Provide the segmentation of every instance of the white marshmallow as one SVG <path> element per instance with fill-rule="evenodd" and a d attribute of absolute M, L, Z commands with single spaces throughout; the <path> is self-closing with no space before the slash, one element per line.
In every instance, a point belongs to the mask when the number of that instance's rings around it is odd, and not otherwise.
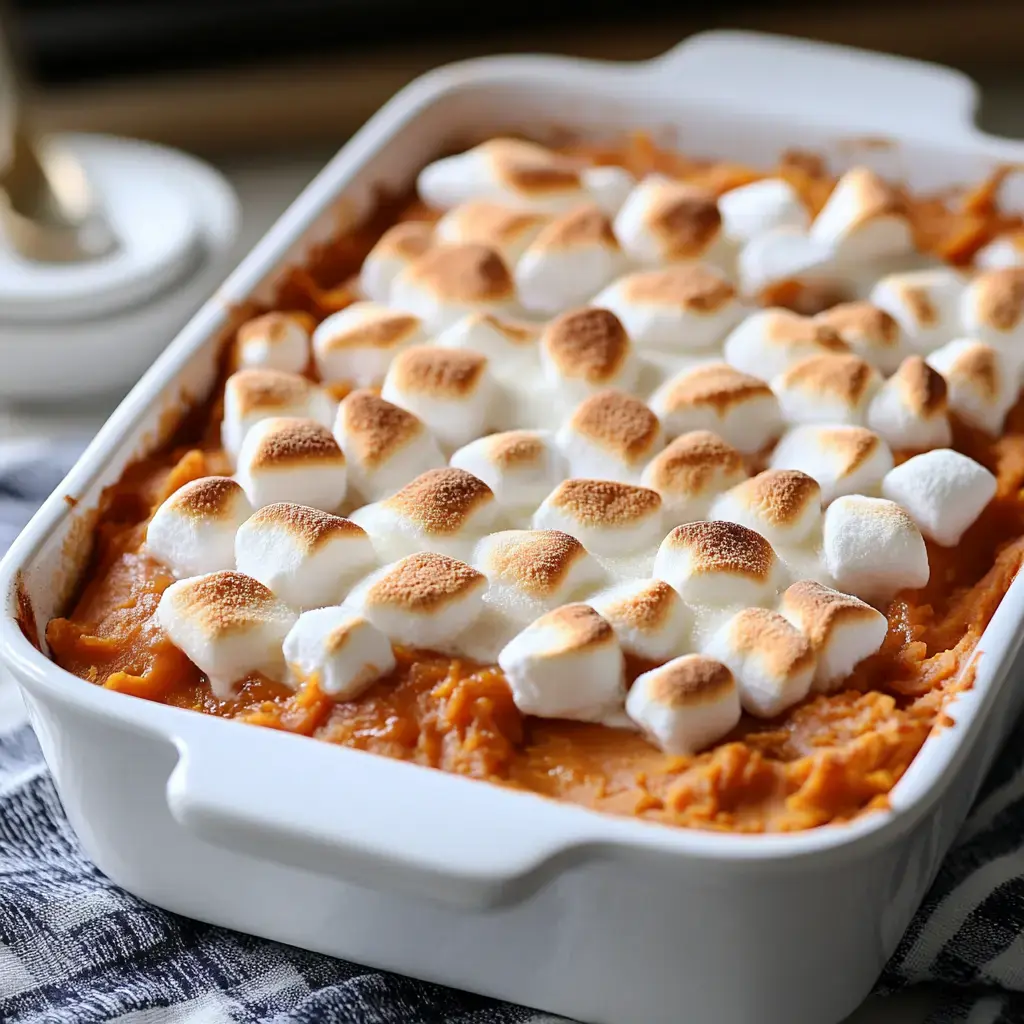
<path fill-rule="evenodd" d="M 719 197 L 718 204 L 722 219 L 724 235 L 735 243 L 745 243 L 767 231 L 779 228 L 807 229 L 810 222 L 809 213 L 796 190 L 787 180 L 776 178 L 766 178 L 728 191 Z"/>
<path fill-rule="evenodd" d="M 442 445 L 454 448 L 465 444 L 484 432 L 492 412 L 495 389 L 486 358 L 472 351 L 421 345 L 403 351 L 394 359 L 385 379 L 381 394 L 384 399 L 410 411 L 421 420 Z"/>
<path fill-rule="evenodd" d="M 713 635 L 703 652 L 727 666 L 737 681 L 742 709 L 759 718 L 772 718 L 803 700 L 809 693 L 816 670 L 817 659 L 809 640 L 787 620 L 776 612 L 761 608 L 748 608 L 739 612 Z"/>
<path fill-rule="evenodd" d="M 689 263 L 627 274 L 607 287 L 593 299 L 593 305 L 610 310 L 618 317 L 635 344 L 645 347 L 660 348 L 674 353 L 704 349 L 718 343 L 746 312 L 731 283 L 718 271 L 699 263 Z"/>
<path fill-rule="evenodd" d="M 252 513 L 252 508 L 241 486 L 230 478 L 214 476 L 196 479 L 180 487 L 159 506 L 147 526 L 145 548 L 148 555 L 165 566 L 177 577 L 194 576 L 234 567 L 234 543 L 237 529 Z"/>
<path fill-rule="evenodd" d="M 538 212 L 485 200 L 473 200 L 452 208 L 437 222 L 434 236 L 437 242 L 450 244 L 479 243 L 495 249 L 510 266 L 514 264 L 548 222 L 548 217 Z"/>
<path fill-rule="evenodd" d="M 239 327 L 236 334 L 236 352 L 238 366 L 244 368 L 264 368 L 300 374 L 308 365 L 310 348 L 310 334 L 302 319 L 303 314 L 293 314 L 282 312 L 271 312 L 245 322 Z"/>
<path fill-rule="evenodd" d="M 737 257 L 737 274 L 742 294 L 750 298 L 758 298 L 783 285 L 834 285 L 839 278 L 832 261 L 834 255 L 830 246 L 811 237 L 802 229 L 791 227 L 776 227 L 757 235 L 744 244 Z"/>
<path fill-rule="evenodd" d="M 738 724 L 741 716 L 739 692 L 733 675 L 724 664 L 702 655 L 685 655 L 642 674 L 635 681 L 626 700 L 626 712 L 652 743 L 667 754 L 682 756 L 694 755 L 722 738 Z"/>
<path fill-rule="evenodd" d="M 636 179 L 622 167 L 611 165 L 584 167 L 580 173 L 582 182 L 589 198 L 607 214 L 612 217 L 617 213 L 636 184 Z"/>
<path fill-rule="evenodd" d="M 1024 266 L 1024 231 L 998 237 L 978 251 L 975 257 L 975 266 L 985 269 L 992 269 Z"/>
<path fill-rule="evenodd" d="M 919 530 L 905 510 L 893 501 L 859 495 L 846 495 L 836 499 L 826 511 L 823 528 L 823 553 L 827 570 L 840 590 L 872 602 L 888 601 L 898 590 L 920 588 L 929 581 L 929 565 L 926 546 Z"/>
<path fill-rule="evenodd" d="M 875 395 L 868 408 L 867 425 L 894 449 L 924 449 L 949 446 L 952 437 L 948 414 L 947 386 L 943 377 L 919 356 L 909 356 L 900 366 L 894 375 L 886 381 Z"/>
<path fill-rule="evenodd" d="M 769 469 L 737 485 L 719 497 L 711 506 L 710 519 L 737 523 L 758 533 L 774 546 L 789 546 L 802 544 L 814 535 L 822 522 L 821 488 L 812 477 L 795 470 Z"/>
<path fill-rule="evenodd" d="M 377 680 L 393 671 L 396 663 L 391 645 L 386 635 L 365 618 L 342 607 L 324 607 L 310 610 L 301 615 L 284 640 L 283 653 L 293 680 L 297 683 L 315 680 L 318 690 L 339 702 L 357 699 Z"/>
<path fill-rule="evenodd" d="M 908 347 L 917 353 L 926 354 L 956 336 L 960 326 L 960 307 L 965 284 L 963 276 L 952 268 L 940 268 L 887 275 L 877 282 L 868 296 L 871 304 L 886 311 L 900 324 Z"/>
<path fill-rule="evenodd" d="M 423 343 L 425 336 L 419 318 L 372 302 L 357 302 L 324 319 L 314 331 L 313 348 L 318 375 L 325 383 L 343 383 L 354 388 L 380 386 L 396 353 L 410 345 Z"/>
<path fill-rule="evenodd" d="M 1019 368 L 1024 361 L 1024 267 L 983 270 L 966 286 L 961 299 L 961 324 L 966 334 L 991 345 L 1002 354 L 1009 364 Z"/>
<path fill-rule="evenodd" d="M 429 222 L 409 221 L 397 224 L 385 231 L 366 257 L 360 270 L 359 289 L 366 298 L 376 303 L 387 304 L 393 283 L 399 274 L 421 256 L 434 244 L 433 227 Z"/>
<path fill-rule="evenodd" d="M 805 425 L 795 427 L 782 437 L 772 454 L 769 465 L 773 469 L 796 469 L 814 478 L 821 487 L 822 501 L 827 504 L 844 494 L 877 492 L 883 477 L 894 466 L 891 450 L 879 436 L 864 428 L 855 426 Z"/>
<path fill-rule="evenodd" d="M 882 383 L 882 376 L 868 363 L 856 356 L 836 353 L 809 357 L 794 364 L 772 380 L 771 387 L 777 398 L 784 418 L 791 423 L 816 423 L 861 424 L 865 421 L 869 402 Z"/>
<path fill-rule="evenodd" d="M 917 455 L 891 470 L 882 481 L 882 492 L 885 497 L 901 505 L 926 537 L 945 547 L 956 546 L 964 533 L 975 521 L 996 494 L 998 480 L 989 470 L 974 460 L 947 447 Z"/>
<path fill-rule="evenodd" d="M 255 672 L 276 680 L 284 679 L 285 671 L 282 643 L 298 616 L 262 584 L 243 573 L 230 570 L 187 578 L 174 583 L 162 593 L 156 614 L 157 623 L 171 641 L 207 676 L 214 695 L 223 700 L 233 697 L 235 684 Z"/>
<path fill-rule="evenodd" d="M 682 372 L 664 383 L 652 396 L 650 405 L 661 421 L 668 435 L 673 436 L 696 430 L 711 430 L 744 454 L 752 454 L 760 451 L 781 433 L 783 425 L 778 401 L 771 389 L 763 380 L 740 371 L 724 363 L 712 363 Z"/>
<path fill-rule="evenodd" d="M 725 340 L 723 349 L 725 361 L 738 370 L 764 380 L 770 380 L 801 360 L 814 355 L 844 353 L 849 350 L 834 329 L 815 320 L 781 309 L 774 308 L 754 312 L 732 330 Z"/>
<path fill-rule="evenodd" d="M 1018 392 L 1017 376 L 1000 353 L 990 345 L 970 339 L 958 339 L 950 342 L 927 357 L 928 364 L 942 375 L 946 382 L 949 408 L 963 422 L 991 435 L 997 435 L 1001 431 L 1006 415 L 1017 400 Z"/>
<path fill-rule="evenodd" d="M 326 511 L 334 511 L 342 505 L 347 489 L 347 469 L 344 454 L 329 429 L 313 419 L 283 418 L 263 419 L 249 430 L 239 452 L 236 476 L 254 508 L 280 502 L 306 505 Z"/>
<path fill-rule="evenodd" d="M 889 313 L 865 301 L 852 301 L 838 304 L 816 316 L 816 321 L 832 328 L 853 353 L 885 374 L 890 374 L 896 370 L 904 356 L 904 343 L 899 322 Z"/>
<path fill-rule="evenodd" d="M 264 506 L 240 526 L 235 538 L 235 562 L 237 569 L 264 584 L 278 597 L 295 608 L 311 608 L 334 604 L 341 600 L 348 586 L 364 575 L 377 564 L 373 547 L 364 530 L 348 520 L 307 506 L 285 503 Z"/>
<path fill-rule="evenodd" d="M 224 387 L 224 408 L 221 436 L 223 446 L 232 458 L 237 458 L 246 434 L 251 427 L 262 420 L 274 417 L 308 418 L 329 427 L 335 414 L 335 404 L 325 391 L 300 375 L 267 369 L 242 369 L 229 376 Z"/>
<path fill-rule="evenodd" d="M 674 589 L 660 579 L 639 579 L 618 584 L 586 600 L 614 629 L 624 652 L 636 658 L 654 662 L 666 661 L 682 653 L 689 643 L 693 614 Z"/>
<path fill-rule="evenodd" d="M 498 662 L 510 687 L 515 704 L 522 713 L 541 717 L 599 721 L 621 710 L 625 696 L 623 655 L 611 626 L 587 605 L 570 604 L 546 613 L 517 635 L 499 654 Z"/>
<path fill-rule="evenodd" d="M 539 361 L 539 327 L 525 322 L 502 319 L 486 313 L 472 313 L 458 321 L 437 336 L 435 343 L 440 347 L 472 351 L 486 357 L 491 365 L 499 371 L 506 368 L 512 371 L 533 371 Z"/>
<path fill-rule="evenodd" d="M 885 616 L 861 600 L 809 580 L 804 580 L 791 585 L 783 595 L 779 609 L 782 615 L 808 638 L 817 658 L 812 688 L 817 692 L 835 692 L 861 661 L 878 651 L 885 639 L 888 627 Z"/>
<path fill-rule="evenodd" d="M 428 470 L 443 466 L 445 461 L 437 442 L 419 419 L 411 413 L 367 390 L 350 392 L 339 406 L 334 428 L 334 434 L 346 457 L 350 490 L 364 501 L 374 501 L 393 493 L 410 480 Z"/>

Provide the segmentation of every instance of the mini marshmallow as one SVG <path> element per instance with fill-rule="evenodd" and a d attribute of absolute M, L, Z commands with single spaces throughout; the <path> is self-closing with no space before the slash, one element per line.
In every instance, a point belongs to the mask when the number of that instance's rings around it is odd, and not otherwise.
<path fill-rule="evenodd" d="M 468 557 L 479 537 L 493 529 L 498 510 L 491 488 L 471 474 L 453 466 L 426 471 L 385 500 L 359 508 L 350 517 L 369 534 L 382 560 L 391 560 L 420 551 L 430 550 L 464 558 Z"/>
<path fill-rule="evenodd" d="M 393 493 L 411 479 L 428 470 L 443 466 L 445 461 L 437 442 L 419 419 L 411 413 L 367 390 L 358 390 L 350 393 L 340 404 L 334 428 L 334 434 L 346 457 L 350 489 L 365 501 L 375 501 Z"/>
<path fill-rule="evenodd" d="M 345 600 L 343 607 L 359 612 L 396 644 L 457 654 L 460 650 L 459 636 L 472 627 L 484 610 L 484 596 L 487 586 L 486 578 L 466 563 L 436 552 L 419 552 L 383 567 L 361 581 Z"/>
<path fill-rule="evenodd" d="M 150 557 L 164 565 L 178 578 L 194 576 L 234 567 L 234 543 L 237 529 L 252 513 L 252 508 L 241 486 L 228 477 L 211 476 L 194 480 L 180 487 L 159 506 L 147 526 L 145 550 Z"/>
<path fill-rule="evenodd" d="M 848 352 L 848 348 L 834 329 L 811 318 L 804 317 L 783 309 L 774 308 L 755 312 L 736 326 L 724 341 L 724 360 L 738 370 L 764 380 L 772 379 L 803 359 L 813 356 Z"/>
<path fill-rule="evenodd" d="M 541 616 L 509 642 L 499 654 L 498 663 L 504 674 L 516 706 L 522 713 L 539 717 L 599 721 L 621 710 L 625 696 L 623 655 L 612 627 L 588 605 L 569 604 Z"/>
<path fill-rule="evenodd" d="M 396 663 L 390 642 L 386 635 L 365 618 L 342 607 L 326 607 L 309 610 L 301 615 L 284 640 L 283 654 L 294 682 L 315 681 L 318 690 L 339 702 L 357 699 L 377 680 L 393 671 Z"/>
<path fill-rule="evenodd" d="M 539 357 L 539 328 L 533 324 L 500 318 L 487 313 L 470 313 L 437 336 L 436 343 L 439 347 L 473 351 L 484 356 L 496 369 L 524 370 L 533 368 Z"/>
<path fill-rule="evenodd" d="M 900 366 L 896 373 L 883 384 L 872 400 L 867 412 L 867 425 L 894 449 L 924 449 L 949 446 L 952 436 L 948 413 L 947 385 L 943 377 L 919 356 L 909 356 Z"/>
<path fill-rule="evenodd" d="M 232 699 L 235 683 L 256 672 L 276 680 L 284 679 L 285 669 L 282 643 L 298 616 L 264 585 L 239 571 L 227 570 L 183 579 L 171 585 L 162 593 L 156 612 L 156 621 L 167 636 L 208 678 L 213 694 L 221 700 Z"/>
<path fill-rule="evenodd" d="M 949 267 L 887 275 L 877 282 L 868 296 L 871 304 L 886 311 L 900 324 L 908 347 L 915 352 L 925 355 L 954 337 L 960 328 L 960 308 L 964 287 L 964 278 L 955 270 Z"/>
<path fill-rule="evenodd" d="M 833 263 L 833 253 L 830 246 L 809 236 L 804 230 L 791 227 L 777 227 L 756 235 L 744 244 L 737 257 L 737 273 L 742 294 L 751 298 L 757 298 L 781 286 L 796 283 L 832 283 L 837 276 Z"/>
<path fill-rule="evenodd" d="M 893 467 L 893 457 L 888 445 L 877 435 L 864 428 L 854 426 L 804 425 L 795 427 L 782 437 L 772 454 L 769 464 L 771 469 L 796 469 L 812 477 L 820 484 L 823 503 L 828 504 L 840 495 L 860 492 L 867 493 L 877 491 L 883 477 Z"/>
<path fill-rule="evenodd" d="M 593 300 L 593 305 L 613 311 L 621 321 L 636 345 L 666 349 L 674 353 L 702 349 L 717 344 L 744 316 L 744 307 L 737 297 L 734 287 L 722 274 L 702 264 L 681 264 L 660 269 L 635 272 L 622 277 L 599 293 Z"/>
<path fill-rule="evenodd" d="M 454 207 L 439 220 L 434 230 L 436 242 L 452 244 L 477 243 L 494 248 L 510 266 L 514 264 L 550 219 L 541 213 L 485 200 L 475 200 Z"/>
<path fill-rule="evenodd" d="M 991 435 L 996 435 L 1001 431 L 1005 417 L 1016 401 L 1018 394 L 1017 376 L 1008 366 L 1004 357 L 990 345 L 970 339 L 958 339 L 950 342 L 927 357 L 928 364 L 942 375 L 946 383 L 949 409 L 965 423 Z"/>
<path fill-rule="evenodd" d="M 1024 266 L 1024 232 L 1018 232 L 998 237 L 978 251 L 974 259 L 975 266 L 985 269 L 992 269 Z"/>
<path fill-rule="evenodd" d="M 684 371 L 662 385 L 651 398 L 651 407 L 661 421 L 668 435 L 672 436 L 695 430 L 705 429 L 714 432 L 743 453 L 752 454 L 760 451 L 781 433 L 783 426 L 778 400 L 768 385 L 763 380 L 740 371 L 724 363 L 712 363 Z"/>
<path fill-rule="evenodd" d="M 739 723 L 741 715 L 739 691 L 732 673 L 723 663 L 702 655 L 685 655 L 642 674 L 635 681 L 626 700 L 626 712 L 653 744 L 669 755 L 692 756 L 721 739 Z"/>
<path fill-rule="evenodd" d="M 677 527 L 662 541 L 655 559 L 653 575 L 669 584 L 688 602 L 719 607 L 759 604 L 770 598 L 775 592 L 779 566 L 775 553 L 767 540 L 756 532 L 734 522 L 713 521 L 687 523 Z"/>
<path fill-rule="evenodd" d="M 985 270 L 974 277 L 964 290 L 961 301 L 961 324 L 966 334 L 991 345 L 999 351 L 1009 363 L 1019 367 L 1024 360 L 1024 274 L 1024 267 Z"/>
<path fill-rule="evenodd" d="M 232 458 L 237 458 L 246 434 L 254 424 L 271 417 L 293 417 L 310 419 L 329 427 L 334 417 L 334 404 L 325 391 L 300 375 L 269 369 L 242 369 L 229 376 L 224 387 L 224 408 L 221 437 L 224 448 Z"/>
<path fill-rule="evenodd" d="M 612 390 L 605 390 L 585 398 L 558 432 L 557 442 L 567 461 L 571 476 L 638 482 L 644 466 L 663 446 L 662 430 L 657 416 L 640 399 Z"/>
<path fill-rule="evenodd" d="M 280 417 L 260 421 L 248 431 L 239 453 L 236 477 L 255 509 L 276 502 L 290 502 L 328 511 L 339 509 L 347 491 L 347 469 L 344 454 L 329 429 L 314 420 Z"/>
<path fill-rule="evenodd" d="M 514 512 L 533 511 L 568 474 L 565 459 L 555 446 L 551 434 L 543 431 L 514 430 L 482 437 L 459 449 L 451 456 L 450 465 L 474 474 L 491 489 L 499 506 Z"/>
<path fill-rule="evenodd" d="M 797 470 L 770 469 L 738 484 L 715 501 L 711 508 L 710 519 L 737 523 L 757 532 L 774 546 L 787 546 L 800 544 L 808 540 L 821 524 L 822 518 L 820 485 L 811 477 Z"/>
<path fill-rule="evenodd" d="M 904 204 L 898 193 L 867 167 L 854 167 L 839 179 L 824 206 L 815 218 L 810 229 L 810 237 L 832 247 L 841 263 L 860 264 L 913 252 L 914 243 Z"/>
<path fill-rule="evenodd" d="M 903 343 L 901 325 L 891 314 L 865 301 L 854 301 L 839 304 L 816 316 L 815 320 L 833 329 L 852 352 L 885 374 L 890 374 L 896 370 L 903 356 Z"/>
<path fill-rule="evenodd" d="M 941 448 L 917 455 L 891 470 L 882 481 L 882 495 L 903 507 L 924 535 L 944 547 L 956 546 L 964 533 L 975 521 L 996 494 L 997 480 L 991 472 L 973 459 L 948 448 Z"/>
<path fill-rule="evenodd" d="M 624 652 L 636 658 L 654 662 L 666 661 L 682 653 L 688 643 L 692 621 L 691 611 L 672 587 L 659 579 L 641 579 L 624 582 L 601 592 L 587 601 L 614 629 Z"/>
<path fill-rule="evenodd" d="M 641 477 L 641 484 L 658 492 L 662 498 L 666 526 L 704 518 L 715 496 L 745 479 L 747 474 L 741 454 L 716 434 L 708 431 L 692 431 L 677 438 L 649 463 Z"/>
<path fill-rule="evenodd" d="M 514 283 L 510 270 L 496 250 L 477 243 L 465 243 L 458 245 L 438 245 L 428 250 L 402 270 L 394 280 L 389 293 L 388 305 L 420 317 L 427 329 L 434 332 L 446 329 L 470 312 L 489 312 L 497 314 L 513 314 L 516 308 Z"/>
<path fill-rule="evenodd" d="M 515 267 L 514 277 L 520 301 L 526 309 L 543 314 L 554 314 L 585 301 L 625 270 L 626 262 L 607 216 L 595 205 L 586 205 L 575 209 L 551 222 L 536 237 L 522 255 Z"/>
<path fill-rule="evenodd" d="M 387 304 L 393 283 L 400 273 L 426 252 L 434 244 L 433 227 L 429 222 L 409 221 L 397 224 L 385 231 L 366 257 L 360 270 L 359 285 L 361 293 L 368 299 L 378 304 Z"/>
<path fill-rule="evenodd" d="M 878 651 L 886 637 L 888 623 L 884 615 L 861 600 L 809 580 L 793 583 L 783 594 L 779 609 L 782 615 L 808 638 L 817 658 L 812 687 L 815 692 L 835 692 L 861 661 Z"/>
<path fill-rule="evenodd" d="M 293 373 L 301 373 L 308 365 L 310 348 L 310 334 L 302 319 L 303 315 L 283 312 L 271 312 L 250 320 L 241 325 L 236 332 L 236 350 L 238 366 L 245 368 L 264 368 Z"/>
<path fill-rule="evenodd" d="M 342 598 L 348 586 L 378 564 L 373 547 L 364 530 L 349 520 L 310 507 L 287 503 L 277 503 L 262 507 L 240 527 L 235 538 L 235 562 L 237 569 L 264 584 L 278 597 L 293 607 L 310 608 L 334 604 Z"/>
<path fill-rule="evenodd" d="M 313 333 L 313 347 L 318 376 L 326 383 L 343 383 L 354 388 L 380 386 L 395 355 L 399 350 L 426 340 L 418 317 L 369 302 L 357 302 L 324 319 Z"/>
<path fill-rule="evenodd" d="M 796 190 L 787 180 L 776 178 L 766 178 L 728 191 L 719 197 L 718 202 L 725 237 L 736 243 L 745 243 L 769 230 L 784 227 L 806 230 L 810 222 L 809 213 Z"/>
<path fill-rule="evenodd" d="M 485 357 L 469 350 L 446 349 L 435 346 L 421 345 L 403 351 L 394 360 L 387 374 L 381 393 L 383 398 L 415 414 L 442 444 L 451 447 L 464 445 L 485 431 L 494 400 L 494 386 Z"/>
<path fill-rule="evenodd" d="M 742 709 L 759 718 L 773 718 L 802 700 L 809 694 L 817 665 L 817 658 L 809 640 L 791 623 L 776 612 L 761 608 L 748 608 L 739 612 L 713 635 L 703 652 L 727 666 L 737 681 Z"/>
<path fill-rule="evenodd" d="M 882 383 L 882 377 L 873 366 L 856 356 L 843 354 L 829 354 L 809 357 L 795 364 L 772 380 L 771 387 L 777 398 L 784 418 L 791 423 L 816 423 L 861 424 L 865 421 L 869 402 Z"/>
<path fill-rule="evenodd" d="M 823 528 L 823 553 L 827 570 L 840 590 L 872 602 L 888 600 L 898 591 L 906 588 L 915 589 L 925 585 L 930 577 L 927 551 L 920 531 L 906 511 L 893 501 L 859 495 L 840 496 L 826 510 Z"/>

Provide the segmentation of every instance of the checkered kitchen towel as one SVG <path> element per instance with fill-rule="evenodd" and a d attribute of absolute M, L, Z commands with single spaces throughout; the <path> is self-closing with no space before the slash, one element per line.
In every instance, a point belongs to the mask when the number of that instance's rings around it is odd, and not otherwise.
<path fill-rule="evenodd" d="M 64 817 L 32 733 L 26 725 L 3 724 L 3 683 L 0 679 L 0 1023 L 5 1024 L 232 1024 L 354 1022 L 365 1024 L 534 1024 L 555 1019 L 523 1009 L 392 975 L 172 916 L 117 889 L 84 857 Z M 979 1023 L 1024 1021 L 1024 723 L 993 770 L 968 823 L 881 981 L 885 992 L 925 983 L 940 995 L 933 1021 Z M 5 447 L 0 442 L 0 552 L 7 545 L 75 458 L 74 448 Z"/>

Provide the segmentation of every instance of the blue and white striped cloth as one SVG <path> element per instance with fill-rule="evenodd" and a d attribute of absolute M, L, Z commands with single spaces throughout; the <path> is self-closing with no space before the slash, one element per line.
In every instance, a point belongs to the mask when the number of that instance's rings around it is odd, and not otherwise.
<path fill-rule="evenodd" d="M 176 917 L 138 900 L 114 886 L 85 857 L 67 823 L 29 726 L 3 724 L 3 690 L 11 685 L 0 680 L 0 1023 L 7 1024 L 318 1024 L 341 1021 L 372 1024 L 554 1024 L 554 1017 L 389 974 Z M 992 772 L 967 824 L 881 981 L 882 993 L 925 985 L 935 994 L 932 1024 L 1024 1022 L 1024 725 L 1020 725 Z M 0 553 L 75 459 L 75 447 L 0 446 Z"/>

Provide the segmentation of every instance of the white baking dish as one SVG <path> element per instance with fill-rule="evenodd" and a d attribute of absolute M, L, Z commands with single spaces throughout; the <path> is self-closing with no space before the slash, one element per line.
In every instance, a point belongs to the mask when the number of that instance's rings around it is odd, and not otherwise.
<path fill-rule="evenodd" d="M 53 665 L 28 642 L 16 622 L 19 586 L 39 629 L 61 608 L 86 553 L 90 511 L 129 459 L 151 449 L 178 410 L 212 385 L 217 344 L 233 303 L 266 292 L 282 267 L 371 201 L 374 185 L 404 185 L 445 143 L 520 128 L 537 137 L 564 125 L 602 138 L 641 126 L 696 153 L 764 163 L 790 145 L 827 152 L 837 167 L 866 160 L 922 189 L 980 179 L 997 161 L 1024 160 L 1024 146 L 984 136 L 971 125 L 975 88 L 953 71 L 847 50 L 737 33 L 714 33 L 693 39 L 656 61 L 625 67 L 551 58 L 513 57 L 469 62 L 428 74 L 398 95 L 343 149 L 141 381 L 12 549 L 1 571 L 3 657 L 18 680 L 71 822 L 99 867 L 129 891 L 181 914 L 597 1023 L 825 1024 L 851 1012 L 867 993 L 929 884 L 1007 728 L 1024 701 L 1024 689 L 1007 685 L 1024 629 L 1024 583 L 1015 582 L 982 639 L 975 683 L 951 708 L 956 724 L 936 731 L 892 794 L 891 809 L 842 825 L 791 835 L 745 836 L 709 834 L 620 819 L 366 754 L 151 703 L 90 686 Z M 899 146 L 879 148 L 878 135 L 898 136 Z M 1024 207 L 1024 190 L 1007 199 Z"/>

